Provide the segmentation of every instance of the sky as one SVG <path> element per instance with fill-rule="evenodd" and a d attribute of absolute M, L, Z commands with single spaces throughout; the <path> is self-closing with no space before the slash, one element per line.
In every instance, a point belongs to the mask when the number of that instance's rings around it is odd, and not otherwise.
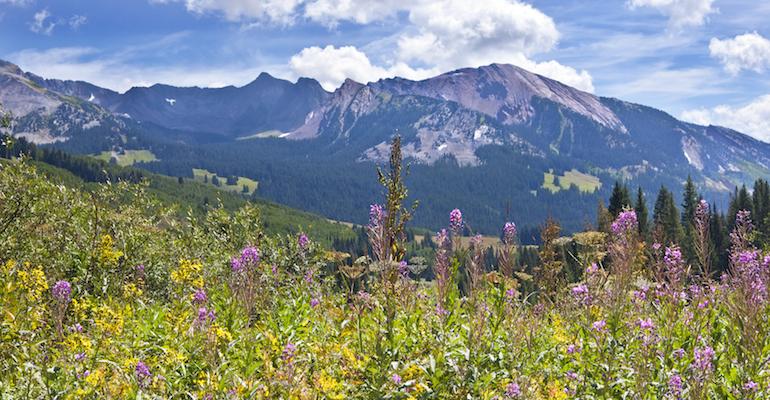
<path fill-rule="evenodd" d="M 347 78 L 363 83 L 394 76 L 420 80 L 461 68 L 507 62 L 591 93 L 654 107 L 689 122 L 727 126 L 770 143 L 770 0 L 490 0 L 480 1 L 458 0 L 0 0 L 0 58 L 45 78 L 85 81 L 123 93 L 134 86 L 149 86 L 158 83 L 180 86 L 217 87 L 246 85 L 263 72 L 292 81 L 304 76 L 316 79 L 331 92 Z"/>

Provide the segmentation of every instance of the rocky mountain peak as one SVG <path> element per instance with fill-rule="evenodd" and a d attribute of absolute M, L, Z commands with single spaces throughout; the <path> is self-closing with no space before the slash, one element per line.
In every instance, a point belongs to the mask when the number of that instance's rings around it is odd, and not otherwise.
<path fill-rule="evenodd" d="M 578 113 L 589 117 L 609 128 L 623 132 L 627 131 L 616 115 L 602 103 L 599 97 L 568 86 L 556 81 L 508 64 L 493 64 L 479 68 L 466 68 L 453 71 L 422 81 L 413 81 L 401 78 L 385 79 L 369 85 L 386 93 L 419 95 L 442 100 L 455 101 L 469 108 L 494 117 L 501 122 L 508 125 L 526 123 L 535 115 L 531 103 L 533 96 L 541 97 L 562 105 Z"/>

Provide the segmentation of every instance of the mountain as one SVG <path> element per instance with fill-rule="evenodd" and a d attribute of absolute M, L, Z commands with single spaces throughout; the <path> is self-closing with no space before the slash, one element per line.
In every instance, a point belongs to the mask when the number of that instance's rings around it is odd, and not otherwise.
<path fill-rule="evenodd" d="M 353 136 L 362 117 L 370 116 L 387 108 L 398 107 L 400 115 L 408 115 L 418 109 L 419 118 L 409 127 L 415 130 L 415 136 L 404 141 L 404 154 L 416 162 L 430 164 L 444 156 L 451 155 L 462 165 L 479 165 L 476 149 L 490 145 L 517 145 L 522 152 L 540 157 L 565 156 L 579 164 L 588 163 L 628 178 L 645 172 L 689 168 L 702 173 L 712 186 L 725 189 L 770 170 L 770 145 L 724 127 L 705 127 L 682 122 L 661 111 L 611 98 L 598 97 L 511 65 L 494 64 L 475 69 L 461 69 L 421 81 L 413 81 L 401 78 L 387 79 L 365 85 L 348 80 L 319 107 L 310 114 L 305 124 L 288 135 L 289 139 L 309 139 L 327 135 L 345 138 Z M 384 140 L 362 151 L 358 160 L 387 161 L 388 141 Z M 427 107 L 420 98 L 431 98 L 441 103 L 439 107 Z"/>
<path fill-rule="evenodd" d="M 450 210 L 459 206 L 476 231 L 495 235 L 507 219 L 532 228 L 550 213 L 561 221 L 566 232 L 581 230 L 585 220 L 595 221 L 597 198 L 607 198 L 615 180 L 621 180 L 631 188 L 642 187 L 651 203 L 662 184 L 676 194 L 688 175 L 694 179 L 699 194 L 710 201 L 724 201 L 736 186 L 770 175 L 770 146 L 728 128 L 684 123 L 662 111 L 612 98 L 595 96 L 511 65 L 494 64 L 474 69 L 460 69 L 418 82 L 396 77 L 362 85 L 349 79 L 333 93 L 324 92 L 315 80 L 301 79 L 295 84 L 263 74 L 248 86 L 215 89 L 179 88 L 163 85 L 131 89 L 123 95 L 82 82 L 48 80 L 22 71 L 8 63 L 0 64 L 0 101 L 18 116 L 14 134 L 38 139 L 51 137 L 48 145 L 81 153 L 149 149 L 157 160 L 137 163 L 139 167 L 177 177 L 192 177 L 192 168 L 206 169 L 221 176 L 237 175 L 259 181 L 259 196 L 337 220 L 366 223 L 368 205 L 382 200 L 373 163 L 384 164 L 389 161 L 389 144 L 397 130 L 401 136 L 404 158 L 413 165 L 409 178 L 410 196 L 422 200 L 414 224 L 432 229 L 442 228 Z M 92 126 L 107 127 L 100 143 Z M 66 123 L 79 129 L 62 130 Z"/>
<path fill-rule="evenodd" d="M 303 78 L 296 83 L 274 78 L 263 72 L 256 80 L 241 88 L 231 86 L 222 88 L 182 88 L 157 84 L 151 87 L 135 87 L 122 94 L 81 81 L 64 81 L 56 79 L 45 79 L 29 72 L 25 73 L 17 66 L 0 60 L 0 101 L 17 116 L 23 117 L 34 111 L 41 116 L 50 116 L 63 101 L 61 96 L 68 96 L 77 100 L 69 102 L 78 107 L 83 100 L 135 121 L 146 122 L 168 129 L 186 132 L 201 132 L 218 134 L 231 138 L 244 137 L 272 131 L 274 135 L 291 131 L 302 125 L 308 113 L 319 106 L 329 95 L 316 80 Z M 53 132 L 48 136 L 41 130 L 37 136 L 27 131 L 25 135 L 37 143 L 43 143 L 70 137 L 64 132 Z"/>

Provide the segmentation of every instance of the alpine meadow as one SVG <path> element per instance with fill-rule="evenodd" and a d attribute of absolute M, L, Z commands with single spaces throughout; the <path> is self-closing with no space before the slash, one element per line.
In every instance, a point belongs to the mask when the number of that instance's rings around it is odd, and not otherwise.
<path fill-rule="evenodd" d="M 770 5 L 765 1 L 725 0 L 386 0 L 168 0 L 108 1 L 0 0 L 0 319 L 0 400 L 384 400 L 758 400 L 770 398 L 770 93 Z"/>

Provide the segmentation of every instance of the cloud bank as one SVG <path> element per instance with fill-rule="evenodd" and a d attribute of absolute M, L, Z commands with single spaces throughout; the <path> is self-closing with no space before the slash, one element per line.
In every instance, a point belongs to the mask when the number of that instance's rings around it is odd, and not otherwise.
<path fill-rule="evenodd" d="M 718 125 L 728 127 L 749 135 L 759 140 L 766 142 L 770 142 L 770 95 L 765 95 L 756 99 L 744 107 L 735 109 L 728 105 L 722 105 L 709 109 L 703 109 L 683 112 L 680 119 L 701 125 Z"/>

